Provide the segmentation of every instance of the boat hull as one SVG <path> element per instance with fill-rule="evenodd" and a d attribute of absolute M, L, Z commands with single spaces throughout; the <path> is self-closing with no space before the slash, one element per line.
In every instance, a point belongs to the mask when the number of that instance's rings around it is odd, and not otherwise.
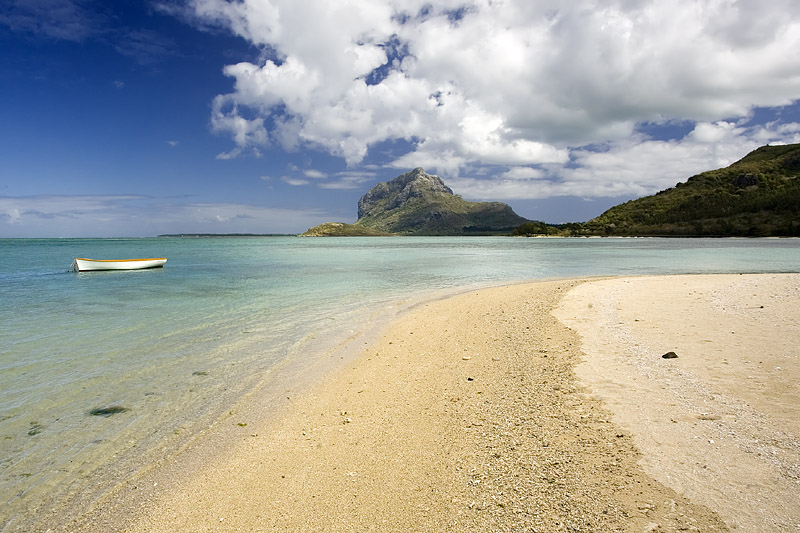
<path fill-rule="evenodd" d="M 83 258 L 76 258 L 73 264 L 73 270 L 80 272 L 92 271 L 115 270 L 136 270 L 158 268 L 163 267 L 167 260 L 166 258 L 124 259 L 126 260 L 98 260 Z"/>

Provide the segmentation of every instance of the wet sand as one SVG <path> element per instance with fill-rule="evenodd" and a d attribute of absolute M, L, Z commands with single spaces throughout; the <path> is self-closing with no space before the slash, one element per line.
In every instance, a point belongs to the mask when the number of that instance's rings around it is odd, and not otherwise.
<path fill-rule="evenodd" d="M 797 525 L 797 435 L 791 427 L 796 422 L 798 362 L 798 276 L 668 277 L 543 282 L 475 291 L 421 305 L 398 319 L 360 353 L 301 394 L 289 393 L 280 415 L 262 420 L 234 412 L 222 423 L 235 442 L 207 454 L 187 472 L 181 456 L 153 474 L 67 528 L 103 531 L 727 531 L 781 530 Z M 780 333 L 770 341 L 785 350 L 754 358 L 739 342 L 746 338 L 739 312 L 747 312 L 740 283 L 759 297 L 761 318 L 792 311 L 785 321 L 765 319 Z M 732 328 L 707 310 L 723 305 L 722 318 L 736 323 L 736 335 L 715 337 L 702 320 L 711 317 L 723 332 Z M 689 350 L 695 344 L 720 351 L 712 366 Z M 637 366 L 627 354 L 633 347 L 647 363 Z M 755 373 L 757 363 L 784 371 Z M 661 306 L 646 312 L 657 289 Z M 666 361 L 659 356 L 670 349 L 680 356 Z M 754 460 L 743 472 L 741 454 Z M 684 292 L 697 307 L 687 312 Z M 752 374 L 751 386 L 736 386 Z M 731 493 L 743 496 L 730 505 Z M 752 523 L 770 526 L 751 530 Z M 674 316 L 663 311 L 673 305 Z M 677 398 L 663 399 L 678 390 Z"/>

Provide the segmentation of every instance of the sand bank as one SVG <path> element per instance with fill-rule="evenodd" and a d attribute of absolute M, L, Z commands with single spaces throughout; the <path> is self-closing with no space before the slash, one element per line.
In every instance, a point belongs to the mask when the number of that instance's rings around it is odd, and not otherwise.
<path fill-rule="evenodd" d="M 678 276 L 603 280 L 579 286 L 564 299 L 557 315 L 581 334 L 586 358 L 576 369 L 580 380 L 594 391 L 614 414 L 613 421 L 633 435 L 635 445 L 643 454 L 642 464 L 650 475 L 694 501 L 717 511 L 730 527 L 745 531 L 799 531 L 800 523 L 800 274 L 772 275 Z M 679 358 L 664 360 L 661 356 L 672 350 Z"/>
<path fill-rule="evenodd" d="M 722 501 L 711 488 L 693 488 L 699 470 L 716 472 L 712 484 L 731 485 L 739 475 L 734 469 L 718 467 L 738 460 L 735 447 L 724 445 L 729 431 L 769 431 L 767 445 L 743 453 L 765 455 L 758 465 L 771 468 L 770 481 L 784 483 L 769 493 L 791 508 L 792 452 L 788 423 L 762 421 L 756 429 L 725 425 L 744 416 L 715 403 L 684 412 L 666 402 L 669 412 L 626 417 L 623 397 L 650 404 L 650 394 L 668 394 L 671 385 L 658 380 L 661 371 L 679 369 L 682 381 L 695 371 L 689 351 L 659 326 L 661 313 L 628 317 L 621 287 L 638 284 L 630 294 L 632 310 L 652 299 L 656 285 L 664 286 L 663 300 L 669 301 L 688 277 L 579 282 L 561 281 L 527 284 L 472 292 L 419 306 L 392 324 L 362 354 L 326 376 L 310 392 L 288 396 L 282 415 L 260 423 L 231 415 L 227 431 L 239 434 L 234 445 L 217 451 L 195 471 L 140 488 L 136 506 L 108 502 L 76 525 L 86 530 L 177 531 L 727 531 L 723 518 L 745 530 L 749 522 L 731 518 Z M 558 314 L 581 333 L 591 360 L 616 356 L 637 333 L 656 343 L 654 370 L 644 379 L 634 375 L 629 362 L 606 359 L 593 370 L 580 365 L 580 382 L 574 368 L 585 359 L 580 335 L 560 322 L 552 312 L 571 291 Z M 797 310 L 796 278 L 737 277 L 734 281 L 753 280 L 752 292 L 771 298 L 765 287 L 775 287 L 774 298 L 757 304 L 764 317 L 782 309 L 771 304 L 780 301 Z M 736 291 L 712 276 L 695 281 L 704 291 L 698 302 L 712 307 L 735 297 Z M 690 445 L 664 444 L 677 428 L 721 457 L 700 462 L 687 455 Z M 619 323 L 630 326 L 630 336 L 617 336 L 619 344 L 593 345 L 591 333 Z M 690 314 L 678 312 L 669 324 L 685 334 Z M 781 325 L 781 340 L 796 335 L 796 322 Z M 652 416 L 650 438 L 636 422 L 643 416 Z M 675 350 L 680 358 L 662 361 L 660 352 Z M 769 391 L 775 374 L 758 374 Z M 736 398 L 735 390 L 715 392 L 715 398 Z M 776 406 L 781 421 L 798 419 Z M 797 375 L 797 359 L 781 365 Z M 699 332 L 687 337 L 709 339 L 700 322 Z M 785 513 L 773 524 L 787 524 L 793 519 Z M 753 403 L 748 414 L 767 416 Z M 723 348 L 731 360 L 742 350 Z M 680 402 L 695 392 L 683 386 Z M 760 493 L 761 485 L 752 487 L 751 496 Z M 665 455 L 669 468 L 656 461 Z M 740 371 L 730 368 L 729 381 Z M 751 508 L 765 504 L 753 498 Z"/>

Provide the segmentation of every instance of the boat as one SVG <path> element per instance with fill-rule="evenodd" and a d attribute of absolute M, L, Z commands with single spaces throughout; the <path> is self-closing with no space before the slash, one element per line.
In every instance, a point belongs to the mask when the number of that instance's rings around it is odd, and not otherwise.
<path fill-rule="evenodd" d="M 147 258 L 139 259 L 105 260 L 100 260 L 84 258 L 75 258 L 73 265 L 73 270 L 78 272 L 112 270 L 134 270 L 158 268 L 163 267 L 167 260 L 166 258 Z"/>

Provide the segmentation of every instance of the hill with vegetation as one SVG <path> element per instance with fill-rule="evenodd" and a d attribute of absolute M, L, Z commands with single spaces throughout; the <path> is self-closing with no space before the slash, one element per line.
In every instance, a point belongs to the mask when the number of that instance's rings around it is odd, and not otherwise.
<path fill-rule="evenodd" d="M 627 202 L 614 207 L 586 223 L 575 233 L 588 235 L 655 236 L 800 236 L 800 144 L 761 147 L 726 168 L 704 172 L 659 193 Z"/>
<path fill-rule="evenodd" d="M 358 220 L 352 225 L 330 223 L 312 228 L 303 234 L 308 236 L 365 235 L 369 234 L 420 235 L 510 235 L 514 229 L 530 221 L 518 215 L 506 204 L 498 202 L 468 202 L 457 195 L 437 176 L 428 174 L 420 167 L 386 182 L 377 184 L 361 197 L 358 203 Z"/>
<path fill-rule="evenodd" d="M 528 221 L 515 213 L 507 204 L 496 202 L 468 202 L 457 195 L 437 176 L 428 174 L 421 168 L 417 168 L 388 182 L 378 184 L 368 191 L 358 202 L 358 219 L 355 225 L 398 234 L 419 235 L 509 234 L 516 227 Z"/>
<path fill-rule="evenodd" d="M 376 230 L 363 226 L 358 226 L 354 224 L 350 224 L 337 222 L 328 222 L 312 227 L 302 234 L 304 236 L 330 236 L 334 237 L 341 236 L 345 237 L 352 236 L 387 236 L 391 234 Z"/>
<path fill-rule="evenodd" d="M 637 236 L 800 236 L 800 144 L 761 147 L 726 168 L 704 172 L 659 193 L 620 204 L 587 222 L 556 225 L 526 219 L 516 214 L 507 204 L 496 202 L 469 202 L 456 195 L 438 177 L 418 168 L 373 187 L 358 202 L 358 219 L 355 224 L 327 223 L 308 230 L 304 235 L 317 236 L 428 235 L 478 235 Z"/>

